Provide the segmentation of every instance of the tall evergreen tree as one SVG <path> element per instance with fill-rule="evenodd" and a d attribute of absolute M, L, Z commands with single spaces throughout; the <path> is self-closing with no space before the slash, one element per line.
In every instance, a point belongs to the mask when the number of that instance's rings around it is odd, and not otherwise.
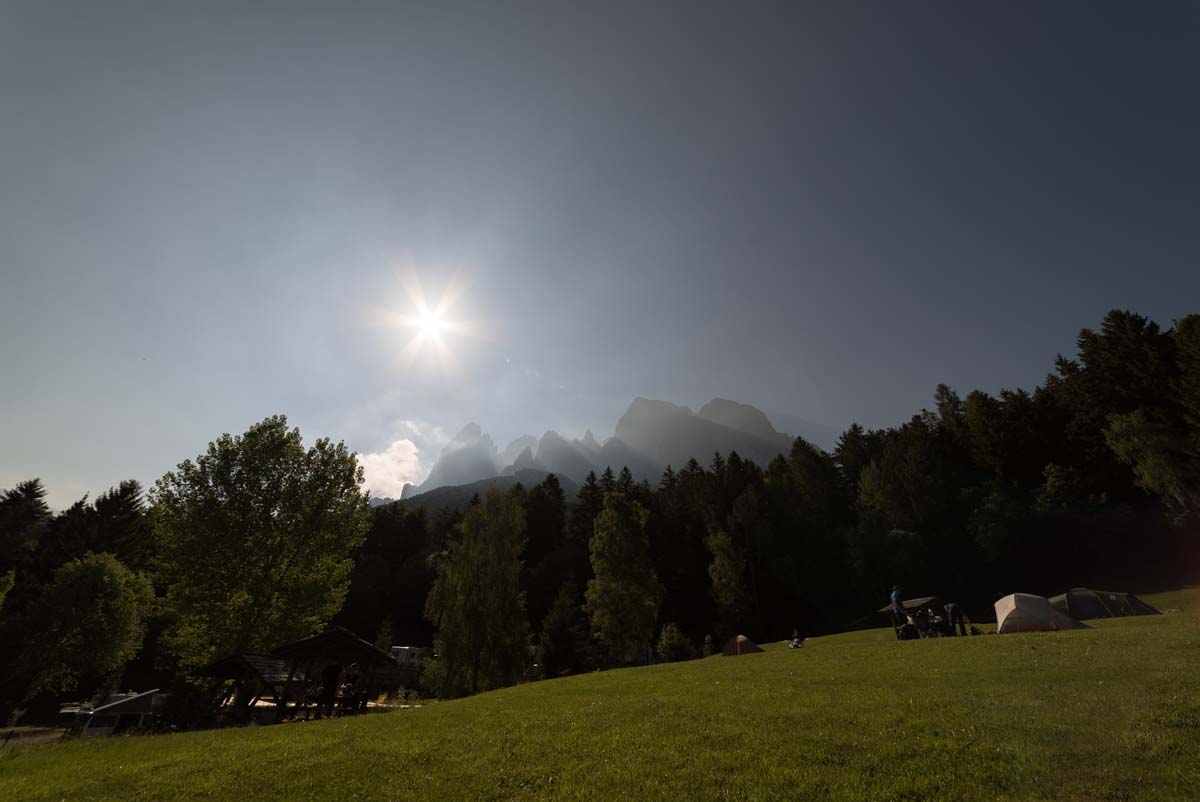
<path fill-rule="evenodd" d="M 569 582 L 561 586 L 558 594 L 541 623 L 539 641 L 543 673 L 547 677 L 554 677 L 584 668 L 589 660 L 589 643 L 584 612 L 579 603 L 578 594 Z"/>
<path fill-rule="evenodd" d="M 616 484 L 616 490 L 628 496 L 634 491 L 635 483 L 632 474 L 628 466 L 623 466 L 618 476 Z"/>
<path fill-rule="evenodd" d="M 572 555 L 566 536 L 565 496 L 556 475 L 550 473 L 544 480 L 529 491 L 524 500 L 527 536 L 527 543 L 522 571 L 522 586 L 525 590 L 530 620 L 541 623 L 563 581 L 571 572 Z"/>
<path fill-rule="evenodd" d="M 583 482 L 569 511 L 567 545 L 569 555 L 568 564 L 570 579 L 581 592 L 592 575 L 589 557 L 590 542 L 594 529 L 594 522 L 603 507 L 604 492 L 594 472 L 589 471 Z"/>
<path fill-rule="evenodd" d="M 602 490 L 605 494 L 613 492 L 617 489 L 617 480 L 612 470 L 611 466 L 607 466 L 602 474 L 600 481 L 600 485 Z"/>
<path fill-rule="evenodd" d="M 0 573 L 18 568 L 35 554 L 42 536 L 52 517 L 45 500 L 46 490 L 38 478 L 19 483 L 12 489 L 0 492 Z"/>

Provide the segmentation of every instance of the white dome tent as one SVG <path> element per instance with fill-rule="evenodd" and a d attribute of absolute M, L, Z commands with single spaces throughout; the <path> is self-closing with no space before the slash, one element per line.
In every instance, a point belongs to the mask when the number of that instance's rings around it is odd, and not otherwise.
<path fill-rule="evenodd" d="M 1040 632 L 1087 628 L 1087 625 L 1082 623 L 1053 607 L 1045 597 L 1022 593 L 1015 593 L 1004 597 L 994 603 L 997 619 L 997 632 L 1001 634 L 1020 632 Z"/>

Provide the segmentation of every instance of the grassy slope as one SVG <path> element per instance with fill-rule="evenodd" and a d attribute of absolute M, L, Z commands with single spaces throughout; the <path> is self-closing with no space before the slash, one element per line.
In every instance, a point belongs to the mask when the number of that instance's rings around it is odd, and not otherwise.
<path fill-rule="evenodd" d="M 1164 616 L 1104 621 L 1088 631 L 896 643 L 887 629 L 812 639 L 802 652 L 771 646 L 766 654 L 630 669 L 539 683 L 397 713 L 265 728 L 63 744 L 0 759 L 0 798 L 43 799 L 90 797 L 158 799 L 181 795 L 236 799 L 289 798 L 724 798 L 962 799 L 966 798 L 1197 799 L 1200 791 L 1200 590 L 1147 600 L 1184 611 Z"/>

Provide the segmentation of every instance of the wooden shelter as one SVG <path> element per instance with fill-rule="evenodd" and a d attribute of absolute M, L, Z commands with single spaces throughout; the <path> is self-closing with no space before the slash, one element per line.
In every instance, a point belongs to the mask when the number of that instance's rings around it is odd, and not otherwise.
<path fill-rule="evenodd" d="M 231 700 L 235 690 L 242 689 L 244 701 L 253 706 L 264 696 L 278 703 L 286 699 L 301 696 L 308 683 L 308 674 L 302 670 L 292 673 L 289 661 L 277 657 L 246 653 L 234 653 L 205 666 L 196 671 L 197 676 L 226 680 L 234 680 L 235 683 L 220 701 L 222 705 Z"/>
<path fill-rule="evenodd" d="M 336 664 L 344 667 L 352 663 L 358 664 L 362 674 L 362 690 L 368 694 L 401 686 L 403 679 L 398 663 L 391 655 L 342 627 L 334 625 L 319 634 L 283 645 L 273 650 L 271 656 L 286 662 L 288 684 L 297 676 L 318 677 L 327 665 Z M 283 716 L 286 711 L 287 697 L 279 699 L 279 716 Z"/>

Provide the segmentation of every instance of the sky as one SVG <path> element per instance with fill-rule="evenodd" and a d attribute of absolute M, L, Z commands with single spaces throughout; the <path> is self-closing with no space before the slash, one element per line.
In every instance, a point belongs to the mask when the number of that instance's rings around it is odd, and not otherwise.
<path fill-rule="evenodd" d="M 148 484 L 215 438 L 281 412 L 309 439 L 330 436 L 362 454 L 379 493 L 426 472 L 442 443 L 475 420 L 501 445 L 522 433 L 609 434 L 630 400 L 642 395 L 697 407 L 716 395 L 834 426 L 896 424 L 929 404 L 939 381 L 965 392 L 1035 385 L 1111 307 L 1134 309 L 1163 323 L 1200 309 L 1200 6 L 1195 3 L 715 3 L 61 2 L 0 2 L 0 489 L 38 475 L 58 508 L 131 477 Z M 425 339 L 411 325 L 423 298 L 445 318 Z"/>

